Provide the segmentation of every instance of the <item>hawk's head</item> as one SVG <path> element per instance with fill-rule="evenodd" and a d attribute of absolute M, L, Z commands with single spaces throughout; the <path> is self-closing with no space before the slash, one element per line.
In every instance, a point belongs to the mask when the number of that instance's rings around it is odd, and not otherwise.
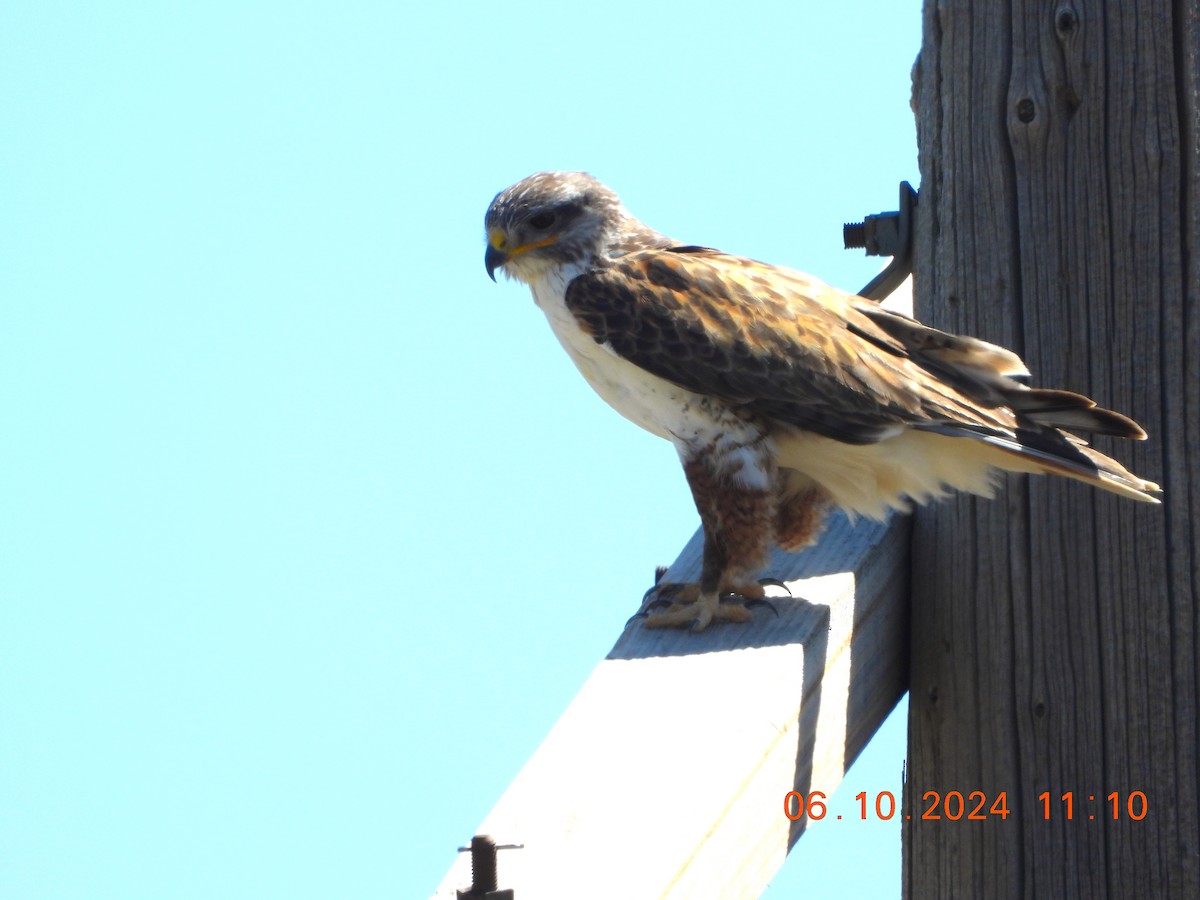
<path fill-rule="evenodd" d="M 492 202 L 485 217 L 487 247 L 484 264 L 494 281 L 496 268 L 500 268 L 509 276 L 530 284 L 539 280 L 552 268 L 619 254 L 641 246 L 669 244 L 668 240 L 645 227 L 625 210 L 616 194 L 589 174 L 578 172 L 542 172 L 528 177 L 498 194 Z"/>

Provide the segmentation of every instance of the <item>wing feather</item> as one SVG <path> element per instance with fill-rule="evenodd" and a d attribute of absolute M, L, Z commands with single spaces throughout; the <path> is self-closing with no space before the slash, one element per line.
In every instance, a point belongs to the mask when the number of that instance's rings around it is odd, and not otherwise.
<path fill-rule="evenodd" d="M 872 443 L 903 427 L 947 420 L 1006 434 L 1017 424 L 999 391 L 972 390 L 1004 376 L 993 370 L 988 377 L 960 378 L 961 385 L 939 378 L 934 369 L 915 358 L 909 331 L 930 344 L 938 333 L 908 319 L 909 329 L 880 326 L 877 305 L 799 273 L 698 247 L 636 252 L 574 279 L 567 288 L 566 304 L 596 341 L 608 345 L 619 355 L 657 375 L 693 391 L 715 395 L 752 413 L 850 443 Z M 972 359 L 970 339 L 946 335 L 938 347 L 946 358 L 953 354 Z M 979 342 L 1010 370 L 1016 357 L 990 344 Z M 983 357 L 975 364 L 984 370 L 994 363 Z"/>

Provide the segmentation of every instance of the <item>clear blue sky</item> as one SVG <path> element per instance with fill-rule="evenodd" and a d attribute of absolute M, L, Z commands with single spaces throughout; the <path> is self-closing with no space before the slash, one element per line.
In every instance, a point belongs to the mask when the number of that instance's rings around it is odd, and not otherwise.
<path fill-rule="evenodd" d="M 496 191 L 540 168 L 587 169 L 619 191 L 634 214 L 677 238 L 804 269 L 851 289 L 866 283 L 879 263 L 840 248 L 841 222 L 894 206 L 898 180 L 918 178 L 908 76 L 919 45 L 919 3 L 652 4 L 148 3 L 7 3 L 0 31 L 0 893 L 5 898 L 423 898 L 614 640 L 659 564 L 673 560 L 697 522 L 673 449 L 609 411 L 575 372 L 523 287 L 485 277 L 481 217 Z M 808 833 L 766 896 L 899 897 L 899 826 L 838 822 Z M 845 789 L 898 792 L 905 729 L 902 714 L 874 742 Z"/>

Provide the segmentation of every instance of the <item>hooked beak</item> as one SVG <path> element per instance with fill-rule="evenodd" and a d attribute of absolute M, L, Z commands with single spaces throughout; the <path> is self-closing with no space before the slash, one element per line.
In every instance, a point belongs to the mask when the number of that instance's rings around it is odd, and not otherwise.
<path fill-rule="evenodd" d="M 494 281 L 496 280 L 494 273 L 496 269 L 503 266 L 509 259 L 509 254 L 499 248 L 490 242 L 485 253 L 485 266 L 489 277 Z"/>
<path fill-rule="evenodd" d="M 485 255 L 485 266 L 490 278 L 495 281 L 495 270 L 502 267 L 514 257 L 531 250 L 549 245 L 557 241 L 559 235 L 551 235 L 540 240 L 530 242 L 514 247 L 510 246 L 504 230 L 497 225 L 488 230 L 488 245 Z"/>
<path fill-rule="evenodd" d="M 485 255 L 485 266 L 489 277 L 495 282 L 495 270 L 505 265 L 511 255 L 508 251 L 508 241 L 504 229 L 498 226 L 494 226 L 488 230 L 487 237 L 488 245 Z"/>

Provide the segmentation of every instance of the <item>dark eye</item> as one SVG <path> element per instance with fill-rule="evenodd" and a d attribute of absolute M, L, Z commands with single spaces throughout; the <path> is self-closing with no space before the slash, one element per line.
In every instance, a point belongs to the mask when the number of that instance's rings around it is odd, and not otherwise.
<path fill-rule="evenodd" d="M 529 224 L 534 228 L 540 230 L 544 230 L 549 228 L 555 224 L 556 218 L 555 214 L 551 212 L 543 212 L 532 216 L 529 220 Z"/>

